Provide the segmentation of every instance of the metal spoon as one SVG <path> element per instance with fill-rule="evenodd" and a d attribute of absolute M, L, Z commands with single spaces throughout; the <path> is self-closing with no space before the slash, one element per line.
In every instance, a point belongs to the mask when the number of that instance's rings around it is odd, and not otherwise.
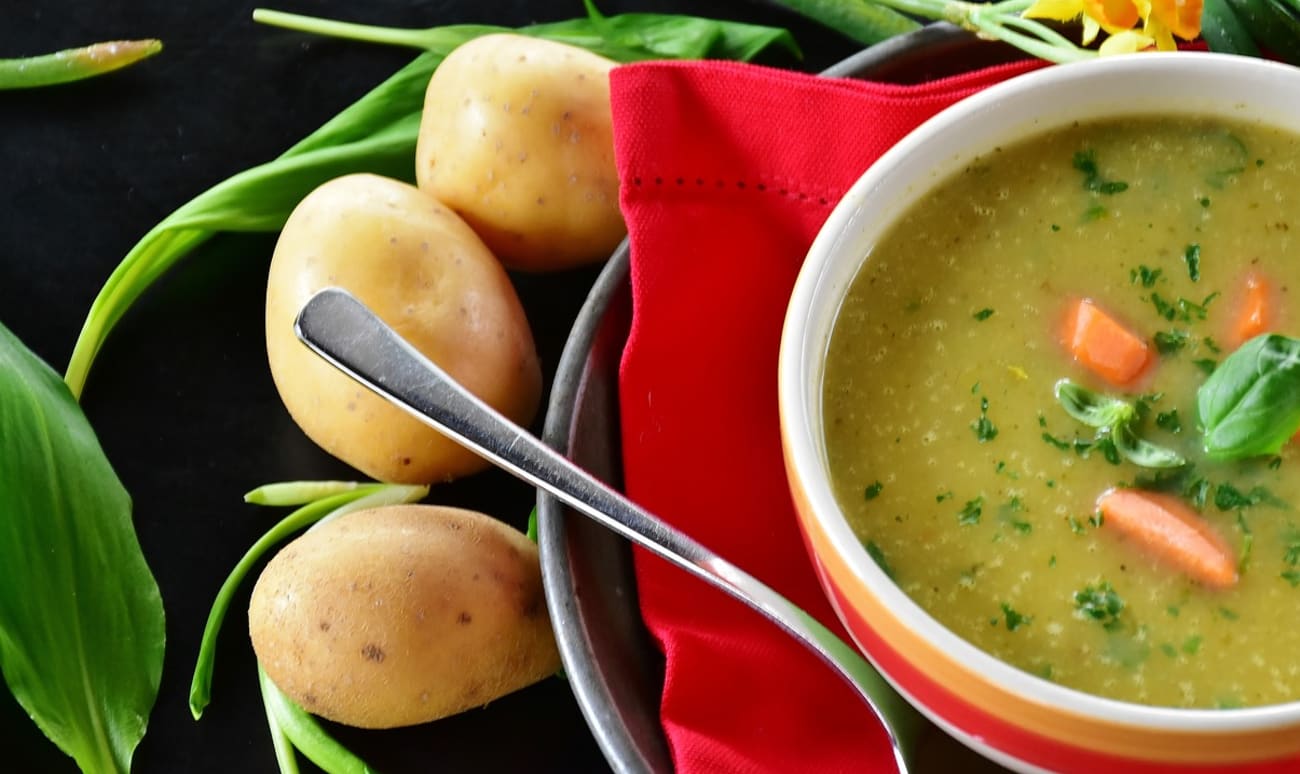
<path fill-rule="evenodd" d="M 374 392 L 521 479 L 547 491 L 586 516 L 744 602 L 809 648 L 852 686 L 886 729 L 900 774 L 906 774 L 920 718 L 859 653 L 783 596 L 637 505 L 587 473 L 478 399 L 403 339 L 357 299 L 339 289 L 325 289 L 306 302 L 294 325 L 298 337 L 318 354 Z"/>

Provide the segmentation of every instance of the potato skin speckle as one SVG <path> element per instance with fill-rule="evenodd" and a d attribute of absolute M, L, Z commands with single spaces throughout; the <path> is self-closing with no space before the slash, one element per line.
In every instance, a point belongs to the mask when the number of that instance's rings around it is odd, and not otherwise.
<path fill-rule="evenodd" d="M 557 672 L 560 661 L 544 603 L 536 546 L 518 531 L 481 513 L 442 506 L 396 505 L 348 514 L 299 537 L 268 564 L 254 588 L 249 609 L 250 636 L 258 658 L 273 683 L 315 715 L 363 728 L 388 728 L 427 722 L 484 704 Z"/>

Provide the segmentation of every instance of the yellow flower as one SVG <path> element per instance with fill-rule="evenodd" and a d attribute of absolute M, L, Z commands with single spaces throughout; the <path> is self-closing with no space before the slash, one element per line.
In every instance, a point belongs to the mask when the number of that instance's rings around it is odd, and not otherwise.
<path fill-rule="evenodd" d="M 1082 17 L 1082 41 L 1085 46 L 1091 44 L 1103 29 L 1110 37 L 1101 45 L 1100 54 L 1125 53 L 1147 49 L 1153 45 L 1162 50 L 1176 49 L 1174 36 L 1190 41 L 1199 36 L 1203 0 L 1038 0 L 1023 13 L 1025 17 L 1069 21 Z M 1140 20 L 1143 24 L 1140 32 L 1135 29 Z"/>

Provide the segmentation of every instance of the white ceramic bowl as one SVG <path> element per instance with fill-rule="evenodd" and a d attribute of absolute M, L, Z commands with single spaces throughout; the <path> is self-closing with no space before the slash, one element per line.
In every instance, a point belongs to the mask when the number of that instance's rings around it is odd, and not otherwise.
<path fill-rule="evenodd" d="M 1166 772 L 1191 764 L 1246 770 L 1300 770 L 1300 703 L 1231 710 L 1185 710 L 1126 703 L 1086 694 L 1028 675 L 988 655 L 946 629 L 897 588 L 869 556 L 838 507 L 829 484 L 821 419 L 824 357 L 835 317 L 848 287 L 875 242 L 928 190 L 992 148 L 1072 122 L 1124 115 L 1185 114 L 1260 122 L 1300 134 L 1300 70 L 1267 61 L 1203 53 L 1144 53 L 1047 68 L 1007 81 L 957 104 L 921 126 L 882 157 L 855 184 L 831 214 L 811 248 L 792 295 L 782 339 L 779 373 L 779 401 L 788 475 L 805 537 L 826 591 L 863 651 L 905 696 L 935 722 L 991 758 L 1020 770 Z"/>

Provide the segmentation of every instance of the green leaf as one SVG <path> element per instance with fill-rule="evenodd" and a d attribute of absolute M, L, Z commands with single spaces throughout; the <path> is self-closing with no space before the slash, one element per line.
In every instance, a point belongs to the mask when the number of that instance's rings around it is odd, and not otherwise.
<path fill-rule="evenodd" d="M 1204 430 L 1203 446 L 1207 455 L 1216 460 L 1229 460 L 1276 453 L 1300 427 L 1300 340 L 1274 334 L 1265 334 L 1251 339 L 1222 361 L 1197 392 L 1198 418 Z"/>
<path fill-rule="evenodd" d="M 108 462 L 86 418 L 60 377 L 0 324 L 0 667 L 13 695 L 42 730 L 86 772 L 128 771 L 135 748 L 143 735 L 159 687 L 165 638 L 164 615 L 159 589 L 147 565 L 133 529 L 130 498 Z"/>
<path fill-rule="evenodd" d="M 898 35 L 918 29 L 921 25 L 916 21 L 879 3 L 868 0 L 776 0 L 777 3 L 843 34 L 853 40 L 868 46 Z"/>
<path fill-rule="evenodd" d="M 1259 57 L 1260 53 L 1251 36 L 1232 9 L 1227 0 L 1203 0 L 1201 34 L 1210 51 Z"/>
<path fill-rule="evenodd" d="M 1300 64 L 1300 22 L 1278 0 L 1226 0 L 1236 17 L 1257 44 L 1288 64 Z"/>
<path fill-rule="evenodd" d="M 276 159 L 234 175 L 180 207 L 143 236 L 113 272 L 94 301 L 72 353 L 65 378 L 74 396 L 80 396 L 92 365 L 106 338 L 129 307 L 170 267 L 219 232 L 262 232 L 279 230 L 295 205 L 313 189 L 330 179 L 351 173 L 368 172 L 408 181 L 414 178 L 412 162 L 425 92 L 430 77 L 447 53 L 468 40 L 493 32 L 516 32 L 574 44 L 618 60 L 704 55 L 745 59 L 771 44 L 794 46 L 784 30 L 672 15 L 638 14 L 584 18 L 511 30 L 496 26 L 462 25 L 414 31 L 368 28 L 263 11 L 258 14 L 300 19 L 313 23 L 386 32 L 387 42 L 429 49 L 423 54 Z M 423 36 L 416 40 L 399 39 L 402 33 Z M 692 44 L 676 38 L 689 30 Z"/>
<path fill-rule="evenodd" d="M 93 303 L 71 357 L 66 378 L 73 395 L 80 395 L 92 364 L 110 331 L 135 300 L 174 264 L 219 231 L 277 231 L 302 197 L 329 179 L 353 172 L 368 172 L 409 180 L 413 177 L 412 161 L 425 86 L 442 57 L 425 53 L 274 161 L 254 167 L 219 183 L 167 216 L 136 244 L 110 276 Z"/>
<path fill-rule="evenodd" d="M 1055 395 L 1062 407 L 1071 417 L 1084 424 L 1096 428 L 1110 428 L 1130 421 L 1135 415 L 1135 408 L 1126 401 L 1099 393 L 1076 384 L 1067 379 L 1062 379 L 1055 384 Z"/>
<path fill-rule="evenodd" d="M 1090 584 L 1073 594 L 1073 600 L 1077 611 L 1084 617 L 1099 622 L 1106 630 L 1115 630 L 1121 625 L 1120 616 L 1125 606 L 1123 600 L 1108 582 L 1103 581 L 1095 586 Z"/>
<path fill-rule="evenodd" d="M 1175 468 L 1186 464 L 1186 459 L 1173 450 L 1147 441 L 1137 436 L 1129 422 L 1114 427 L 1112 438 L 1117 449 L 1124 458 L 1137 465 L 1149 468 Z"/>
<path fill-rule="evenodd" d="M 1117 465 L 1121 456 L 1136 465 L 1153 468 L 1171 468 L 1185 465 L 1185 459 L 1175 451 L 1149 442 L 1139 437 L 1133 427 L 1139 416 L 1138 407 L 1124 400 L 1093 391 L 1076 384 L 1067 379 L 1061 379 L 1055 386 L 1056 397 L 1066 412 L 1075 419 L 1101 431 L 1096 444 L 1109 462 Z"/>
<path fill-rule="evenodd" d="M 155 39 L 141 40 L 122 40 L 92 44 L 81 48 L 69 49 L 43 55 L 22 58 L 0 59 L 0 90 L 35 88 L 72 82 L 108 73 L 131 65 L 159 53 L 163 47 L 161 42 Z"/>

